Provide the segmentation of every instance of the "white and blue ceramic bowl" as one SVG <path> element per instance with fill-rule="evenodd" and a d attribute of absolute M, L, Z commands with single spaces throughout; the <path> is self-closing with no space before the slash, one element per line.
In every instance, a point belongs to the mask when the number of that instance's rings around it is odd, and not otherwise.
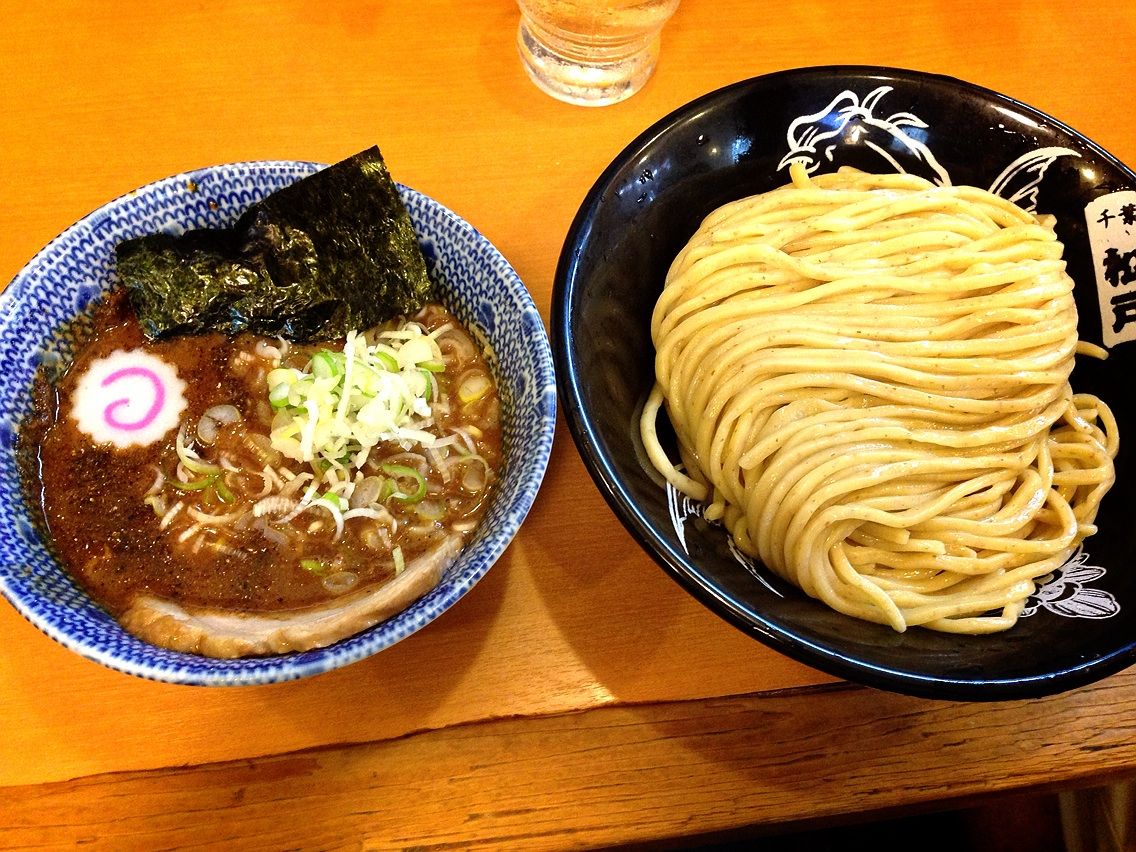
<path fill-rule="evenodd" d="M 488 344 L 501 395 L 505 462 L 497 493 L 476 534 L 436 588 L 401 613 L 353 637 L 323 649 L 263 658 L 219 660 L 157 648 L 128 634 L 74 582 L 54 558 L 38 532 L 18 474 L 15 444 L 20 421 L 30 409 L 32 378 L 45 357 L 70 356 L 73 344 L 68 328 L 114 280 L 114 246 L 121 240 L 159 231 L 230 225 L 250 203 L 322 168 L 319 163 L 259 161 L 204 168 L 152 183 L 110 202 L 73 225 L 37 254 L 0 295 L 0 359 L 7 367 L 0 377 L 0 592 L 32 624 L 67 647 L 113 669 L 156 680 L 199 685 L 238 685 L 283 681 L 318 674 L 367 657 L 418 631 L 458 601 L 490 568 L 509 544 L 533 503 L 547 465 L 553 440 L 556 402 L 554 372 L 547 336 L 531 297 L 505 258 L 473 227 L 440 204 L 410 188 L 400 188 L 443 302 Z"/>

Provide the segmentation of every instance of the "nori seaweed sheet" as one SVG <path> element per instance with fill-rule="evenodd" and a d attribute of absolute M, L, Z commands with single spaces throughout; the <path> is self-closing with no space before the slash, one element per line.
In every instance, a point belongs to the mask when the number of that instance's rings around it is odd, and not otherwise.
<path fill-rule="evenodd" d="M 116 247 L 117 274 L 126 289 L 148 339 L 218 330 L 231 334 L 247 331 L 263 335 L 280 335 L 299 342 L 340 338 L 353 329 L 365 329 L 397 316 L 413 314 L 430 298 L 432 287 L 410 218 L 376 146 L 280 190 L 249 207 L 232 228 L 192 230 L 178 236 L 158 234 L 125 241 Z"/>

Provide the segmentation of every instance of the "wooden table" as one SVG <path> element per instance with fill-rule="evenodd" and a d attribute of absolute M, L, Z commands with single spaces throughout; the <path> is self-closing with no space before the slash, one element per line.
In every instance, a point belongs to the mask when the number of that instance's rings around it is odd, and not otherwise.
<path fill-rule="evenodd" d="M 835 682 L 750 640 L 696 604 L 642 552 L 602 502 L 562 425 L 545 484 L 528 521 L 501 561 L 467 597 L 428 629 L 366 661 L 308 681 L 252 688 L 199 689 L 146 682 L 87 663 L 38 633 L 4 603 L 0 611 L 0 845 L 51 846 L 93 841 L 112 846 L 431 847 L 567 848 L 658 840 L 962 800 L 997 791 L 1065 787 L 1136 774 L 1136 670 L 1056 698 L 991 706 L 922 701 Z M 3 17 L 0 212 L 0 281 L 6 281 L 49 239 L 87 211 L 132 187 L 188 168 L 245 158 L 334 160 L 378 142 L 397 179 L 433 196 L 471 221 L 509 257 L 547 318 L 555 263 L 570 220 L 595 177 L 628 140 L 675 107 L 721 85 L 780 68 L 829 63 L 884 64 L 947 73 L 997 89 L 1062 118 L 1131 164 L 1136 162 L 1136 5 L 1118 0 L 1059 10 L 1047 4 L 915 0 L 881 16 L 871 0 L 770 4 L 739 0 L 686 0 L 665 32 L 661 64 L 645 90 L 621 105 L 591 110 L 562 105 L 533 88 L 519 66 L 513 41 L 518 16 L 512 0 L 210 0 L 180 4 L 76 2 L 7 4 Z"/>

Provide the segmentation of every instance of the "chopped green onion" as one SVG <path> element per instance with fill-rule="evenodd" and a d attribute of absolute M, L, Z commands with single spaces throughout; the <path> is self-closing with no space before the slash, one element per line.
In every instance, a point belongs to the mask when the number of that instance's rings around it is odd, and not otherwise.
<path fill-rule="evenodd" d="M 405 569 L 405 561 L 401 546 L 395 546 L 392 550 L 392 555 L 394 566 L 396 576 L 402 573 Z"/>
<path fill-rule="evenodd" d="M 284 407 L 288 404 L 291 387 L 290 383 L 281 382 L 270 389 L 269 400 L 272 408 L 276 409 Z"/>
<path fill-rule="evenodd" d="M 310 558 L 300 559 L 300 565 L 303 569 L 316 574 L 323 574 L 326 570 L 326 566 L 318 559 Z"/>
<path fill-rule="evenodd" d="M 398 490 L 398 486 L 395 480 L 385 478 L 384 477 L 377 502 L 384 503 Z"/>
<path fill-rule="evenodd" d="M 399 365 L 397 359 L 392 355 L 385 351 L 376 349 L 373 353 L 375 358 L 383 367 L 387 372 L 399 372 Z"/>
<path fill-rule="evenodd" d="M 488 376 L 480 371 L 473 371 L 463 379 L 458 389 L 459 400 L 464 404 L 468 404 L 481 398 L 489 391 L 492 385 Z"/>
<path fill-rule="evenodd" d="M 224 482 L 222 477 L 219 476 L 215 478 L 214 486 L 214 490 L 218 498 L 225 503 L 234 503 L 235 497 L 231 491 Z"/>
<path fill-rule="evenodd" d="M 418 324 L 407 323 L 381 342 L 369 344 L 366 337 L 352 330 L 345 339 L 342 352 L 323 348 L 312 355 L 304 369 L 278 368 L 269 372 L 265 387 L 275 413 L 270 438 L 274 448 L 290 459 L 315 464 L 321 459 L 349 465 L 351 458 L 384 442 L 396 442 L 407 448 L 416 443 L 429 447 L 437 440 L 431 403 L 437 395 L 436 370 L 443 365 L 439 346 Z"/>
<path fill-rule="evenodd" d="M 319 378 L 328 378 L 335 377 L 341 374 L 342 370 L 336 362 L 333 353 L 328 350 L 321 350 L 312 356 L 310 364 L 311 368 L 311 374 Z"/>
<path fill-rule="evenodd" d="M 443 362 L 435 361 L 426 361 L 418 364 L 419 367 L 433 373 L 444 372 L 445 368 L 445 364 Z"/>
<path fill-rule="evenodd" d="M 167 479 L 166 483 L 177 491 L 188 492 L 204 491 L 211 487 L 218 500 L 224 503 L 231 503 L 235 501 L 235 496 L 224 482 L 220 470 L 213 468 L 218 471 L 200 479 L 184 482 L 173 478 Z"/>
<path fill-rule="evenodd" d="M 436 342 L 421 333 L 420 328 L 418 335 L 406 339 L 398 350 L 398 361 L 403 368 L 422 364 L 436 360 L 435 354 L 441 355 Z"/>
<path fill-rule="evenodd" d="M 182 482 L 175 479 L 166 480 L 168 484 L 176 490 L 186 492 L 197 491 L 201 491 L 214 484 L 215 476 L 211 476 L 187 482 Z"/>
<path fill-rule="evenodd" d="M 441 520 L 446 515 L 446 506 L 441 500 L 435 499 L 426 500 L 424 499 L 416 506 L 416 513 L 424 520 L 434 521 Z"/>
<path fill-rule="evenodd" d="M 300 372 L 292 368 L 283 367 L 279 367 L 272 370 L 267 374 L 266 381 L 269 386 L 273 387 L 279 384 L 292 384 L 301 376 Z"/>
<path fill-rule="evenodd" d="M 396 500 L 403 503 L 418 503 L 426 494 L 426 484 L 425 479 L 421 473 L 415 469 L 407 466 L 394 464 L 385 464 L 380 466 L 383 472 L 396 479 L 399 490 L 390 495 Z M 410 479 L 414 484 L 412 490 L 403 489 L 403 481 Z"/>
<path fill-rule="evenodd" d="M 336 509 L 343 512 L 346 508 L 345 503 L 339 495 L 333 492 L 329 492 L 317 498 L 328 503 Z"/>
<path fill-rule="evenodd" d="M 175 440 L 175 449 L 179 459 L 186 469 L 194 473 L 206 475 L 214 475 L 220 472 L 220 467 L 204 462 L 192 450 L 188 449 L 185 443 L 185 429 L 184 424 Z"/>

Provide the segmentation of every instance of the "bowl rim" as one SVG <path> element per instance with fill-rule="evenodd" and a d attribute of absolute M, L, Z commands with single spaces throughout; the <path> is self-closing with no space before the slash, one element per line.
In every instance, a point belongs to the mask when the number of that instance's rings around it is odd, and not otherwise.
<path fill-rule="evenodd" d="M 241 686 L 283 682 L 318 675 L 369 657 L 423 629 L 457 603 L 498 561 L 512 541 L 535 502 L 550 461 L 556 425 L 557 403 L 554 360 L 544 324 L 537 322 L 539 335 L 532 329 L 522 337 L 537 367 L 530 380 L 539 430 L 531 435 L 530 450 L 509 464 L 506 475 L 522 477 L 497 530 L 466 544 L 458 558 L 469 557 L 472 565 L 439 584 L 399 612 L 354 635 L 327 646 L 306 651 L 227 660 L 164 649 L 145 643 L 178 663 L 125 658 L 93 641 L 71 634 L 47 614 L 31 607 L 10 585 L 7 567 L 0 571 L 0 594 L 25 620 L 64 647 L 108 668 L 148 680 L 195 686 Z M 80 217 L 45 244 L 20 269 L 0 294 L 0 323 L 7 327 L 9 312 L 35 286 L 45 262 L 68 242 L 82 238 L 89 223 L 124 205 L 196 177 L 261 176 L 279 169 L 299 179 L 325 168 L 328 164 L 308 160 L 260 159 L 219 163 L 174 173 L 122 193 Z M 472 224 L 427 194 L 396 182 L 396 187 L 405 200 L 417 201 L 467 237 L 475 247 L 479 257 L 498 275 L 520 313 L 540 316 L 530 292 L 502 252 Z M 426 602 L 428 607 L 407 623 L 390 632 L 382 629 Z M 491 337 L 478 326 L 475 330 L 487 340 Z M 52 557 L 59 571 L 66 570 Z"/>
<path fill-rule="evenodd" d="M 1111 163 L 1136 186 L 1136 173 L 1104 148 L 1059 119 L 1006 94 L 945 74 L 878 65 L 836 64 L 784 69 L 740 80 L 703 94 L 676 108 L 646 128 L 616 154 L 585 195 L 565 237 L 555 272 L 550 313 L 550 339 L 557 366 L 557 383 L 568 430 L 590 476 L 609 507 L 645 552 L 686 591 L 728 623 L 790 658 L 840 678 L 877 688 L 924 698 L 976 701 L 996 701 L 1040 697 L 1083 686 L 1136 664 L 1136 639 L 1106 654 L 1059 670 L 1020 677 L 947 677 L 927 674 L 872 663 L 803 637 L 754 610 L 742 611 L 732 599 L 696 569 L 692 560 L 658 535 L 616 474 L 613 461 L 599 451 L 598 428 L 584 407 L 572 323 L 579 268 L 595 215 L 612 188 L 613 179 L 665 135 L 713 102 L 730 99 L 742 91 L 786 81 L 848 77 L 930 83 L 1006 106 L 1047 123 L 1074 138 L 1099 157 Z"/>

